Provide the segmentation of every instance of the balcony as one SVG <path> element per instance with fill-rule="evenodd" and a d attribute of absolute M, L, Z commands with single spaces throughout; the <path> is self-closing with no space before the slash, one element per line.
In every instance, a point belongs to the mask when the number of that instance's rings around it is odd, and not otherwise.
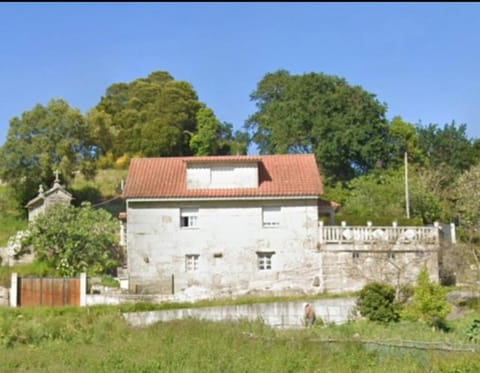
<path fill-rule="evenodd" d="M 400 227 L 395 225 L 391 226 L 347 226 L 345 223 L 340 226 L 324 226 L 322 221 L 319 224 L 319 244 L 359 244 L 363 245 L 377 243 L 406 244 L 418 243 L 419 244 L 438 244 L 439 240 L 439 232 L 440 228 L 437 222 L 433 227 L 404 226 Z"/>

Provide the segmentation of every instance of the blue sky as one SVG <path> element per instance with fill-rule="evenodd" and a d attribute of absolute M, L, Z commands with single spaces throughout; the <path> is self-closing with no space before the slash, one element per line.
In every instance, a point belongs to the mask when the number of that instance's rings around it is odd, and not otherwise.
<path fill-rule="evenodd" d="M 388 105 L 388 118 L 398 115 L 413 123 L 466 123 L 468 137 L 480 138 L 480 3 L 293 3 L 0 3 L 0 144 L 4 144 L 11 118 L 31 109 L 38 103 L 45 104 L 52 98 L 63 98 L 84 113 L 97 104 L 108 86 L 117 82 L 129 82 L 158 70 L 168 71 L 175 79 L 191 82 L 201 101 L 213 109 L 219 119 L 240 128 L 256 108 L 249 96 L 266 73 L 284 69 L 293 74 L 317 72 L 344 77 L 351 85 L 360 85 Z"/>

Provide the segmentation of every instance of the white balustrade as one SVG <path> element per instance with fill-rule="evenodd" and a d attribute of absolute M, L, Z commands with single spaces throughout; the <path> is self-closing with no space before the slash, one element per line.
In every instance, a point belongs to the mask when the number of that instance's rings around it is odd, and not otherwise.
<path fill-rule="evenodd" d="M 320 223 L 319 230 L 319 239 L 320 243 L 351 243 L 366 244 L 376 242 L 386 242 L 409 243 L 413 242 L 420 243 L 437 243 L 439 238 L 439 228 L 435 226 L 433 227 L 423 227 L 413 226 L 409 227 L 391 226 L 349 226 L 345 225 L 339 226 L 326 226 Z"/>

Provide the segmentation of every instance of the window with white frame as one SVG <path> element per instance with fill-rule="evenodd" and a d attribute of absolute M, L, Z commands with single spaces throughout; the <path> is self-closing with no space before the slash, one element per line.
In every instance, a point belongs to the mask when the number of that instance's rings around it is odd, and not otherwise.
<path fill-rule="evenodd" d="M 263 207 L 262 210 L 262 217 L 263 227 L 278 227 L 280 224 L 280 216 L 281 208 L 279 207 Z"/>
<path fill-rule="evenodd" d="M 182 208 L 180 211 L 180 226 L 184 228 L 195 228 L 199 225 L 197 225 L 198 221 L 198 208 Z"/>
<path fill-rule="evenodd" d="M 198 254 L 187 254 L 185 257 L 185 271 L 188 272 L 193 272 L 198 270 L 198 266 L 199 256 Z"/>
<path fill-rule="evenodd" d="M 272 257 L 274 253 L 275 252 L 257 252 L 257 266 L 259 270 L 271 270 L 272 268 Z"/>

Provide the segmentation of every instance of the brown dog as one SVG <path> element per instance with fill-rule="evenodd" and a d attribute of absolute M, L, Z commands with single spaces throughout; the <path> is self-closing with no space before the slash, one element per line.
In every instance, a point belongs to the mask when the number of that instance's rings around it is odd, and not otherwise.
<path fill-rule="evenodd" d="M 315 323 L 316 319 L 315 311 L 311 305 L 307 303 L 305 306 L 305 324 L 307 327 L 311 327 Z"/>

